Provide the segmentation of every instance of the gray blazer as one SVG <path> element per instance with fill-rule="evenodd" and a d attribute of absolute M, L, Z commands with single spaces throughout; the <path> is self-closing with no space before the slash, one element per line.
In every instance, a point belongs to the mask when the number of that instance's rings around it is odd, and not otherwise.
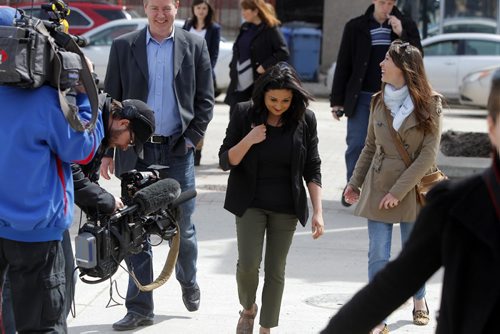
<path fill-rule="evenodd" d="M 175 28 L 174 37 L 174 91 L 176 96 L 182 124 L 182 128 L 179 135 L 174 139 L 171 148 L 171 154 L 182 155 L 187 153 L 186 137 L 195 145 L 203 138 L 208 125 L 213 115 L 214 97 L 212 71 L 209 54 L 205 40 L 182 29 Z M 114 40 L 111 47 L 105 81 L 105 89 L 114 99 L 121 100 L 133 98 L 147 102 L 148 92 L 148 67 L 146 45 L 146 28 L 120 36 Z M 123 151 L 117 150 L 115 157 L 116 176 L 123 172 L 134 168 L 138 158 L 132 150 Z"/>

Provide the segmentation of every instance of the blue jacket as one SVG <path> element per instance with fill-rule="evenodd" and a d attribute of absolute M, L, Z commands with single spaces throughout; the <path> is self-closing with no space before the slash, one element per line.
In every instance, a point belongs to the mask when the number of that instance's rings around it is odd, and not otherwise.
<path fill-rule="evenodd" d="M 61 110 L 57 90 L 48 86 L 43 86 L 37 89 L 27 89 L 5 86 L 0 86 L 0 142 L 2 146 L 0 153 L 0 238 L 24 242 L 41 242 L 62 239 L 63 231 L 71 225 L 73 216 L 73 186 L 72 173 L 70 165 L 72 161 L 85 164 L 91 160 L 104 134 L 101 115 L 94 131 L 77 132 L 70 127 Z M 77 96 L 80 117 L 84 120 L 90 120 L 90 105 L 86 95 L 81 94 Z"/>

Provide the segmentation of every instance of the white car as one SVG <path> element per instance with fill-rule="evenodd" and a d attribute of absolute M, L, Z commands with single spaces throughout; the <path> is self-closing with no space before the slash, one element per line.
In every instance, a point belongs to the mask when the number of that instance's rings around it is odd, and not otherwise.
<path fill-rule="evenodd" d="M 95 66 L 95 71 L 99 79 L 99 87 L 103 86 L 106 72 L 110 49 L 113 40 L 118 37 L 126 33 L 144 28 L 148 23 L 147 18 L 134 18 L 130 19 L 123 19 L 111 21 L 81 35 L 88 40 L 88 45 L 82 49 L 85 55 L 88 56 Z M 229 84 L 229 66 L 232 56 L 233 43 L 225 40 L 221 37 L 218 60 L 215 69 L 216 78 L 218 91 L 226 90 Z M 175 20 L 175 26 L 180 29 L 185 21 L 182 20 Z"/>
<path fill-rule="evenodd" d="M 443 33 L 488 33 L 495 34 L 497 30 L 497 25 L 496 20 L 488 18 L 482 17 L 454 17 L 452 18 L 445 18 L 443 25 Z M 428 30 L 428 37 L 433 36 L 439 34 L 439 26 L 437 24 L 431 25 Z"/>
<path fill-rule="evenodd" d="M 424 51 L 424 64 L 427 76 L 433 88 L 450 100 L 458 101 L 460 96 L 459 88 L 465 76 L 472 72 L 482 69 L 488 66 L 500 65 L 500 35 L 484 33 L 448 33 L 427 38 L 421 41 Z M 330 91 L 333 80 L 334 70 L 336 64 L 334 62 L 328 71 L 325 83 Z"/>
<path fill-rule="evenodd" d="M 500 35 L 477 33 L 451 33 L 449 34 L 443 34 L 427 38 L 422 41 L 422 45 L 424 49 L 424 64 L 428 78 L 433 88 L 450 100 L 459 100 L 460 93 L 459 88 L 465 76 L 472 72 L 476 71 L 488 66 L 500 65 Z"/>
<path fill-rule="evenodd" d="M 499 65 L 487 67 L 469 74 L 464 78 L 460 87 L 460 103 L 464 105 L 486 108 L 487 104 L 493 77 L 498 70 L 500 70 L 500 63 Z"/>

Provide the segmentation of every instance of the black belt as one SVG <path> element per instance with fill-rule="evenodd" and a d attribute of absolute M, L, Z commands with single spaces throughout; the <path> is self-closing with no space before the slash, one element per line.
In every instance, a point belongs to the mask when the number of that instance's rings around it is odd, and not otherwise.
<path fill-rule="evenodd" d="M 165 144 L 169 142 L 171 137 L 172 136 L 164 136 L 158 135 L 154 135 L 150 137 L 147 142 L 155 144 Z"/>

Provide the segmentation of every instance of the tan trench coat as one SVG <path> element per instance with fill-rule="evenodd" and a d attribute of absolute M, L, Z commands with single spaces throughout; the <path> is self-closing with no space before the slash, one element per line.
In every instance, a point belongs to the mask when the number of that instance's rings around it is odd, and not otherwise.
<path fill-rule="evenodd" d="M 414 222 L 420 209 L 416 196 L 415 186 L 424 175 L 435 169 L 437 152 L 439 148 L 441 132 L 441 119 L 442 107 L 441 98 L 436 94 L 433 98 L 435 102 L 433 109 L 429 111 L 435 127 L 435 131 L 424 133 L 417 128 L 418 122 L 413 112 L 408 116 L 399 129 L 398 134 L 404 146 L 413 162 L 408 169 L 398 152 L 388 127 L 392 125 L 392 116 L 390 116 L 391 125 L 387 124 L 383 103 L 372 103 L 365 146 L 357 162 L 352 176 L 348 183 L 355 189 L 361 189 L 360 197 L 355 210 L 355 214 L 369 219 L 389 223 Z M 389 209 L 379 209 L 380 200 L 389 192 L 400 201 L 396 207 Z"/>

